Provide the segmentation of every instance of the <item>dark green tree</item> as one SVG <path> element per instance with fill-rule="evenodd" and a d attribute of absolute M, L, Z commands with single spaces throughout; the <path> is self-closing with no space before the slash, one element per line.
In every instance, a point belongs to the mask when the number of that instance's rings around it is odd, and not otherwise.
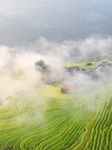
<path fill-rule="evenodd" d="M 42 60 L 38 60 L 40 61 L 35 62 L 35 66 L 36 70 L 37 70 L 44 74 L 49 74 L 50 72 L 50 66 L 46 64 L 44 60 L 40 59 Z"/>
<path fill-rule="evenodd" d="M 36 62 L 35 63 L 35 68 L 41 72 L 44 72 L 42 73 L 46 72 L 47 68 L 47 66 L 43 60 L 42 59 Z"/>

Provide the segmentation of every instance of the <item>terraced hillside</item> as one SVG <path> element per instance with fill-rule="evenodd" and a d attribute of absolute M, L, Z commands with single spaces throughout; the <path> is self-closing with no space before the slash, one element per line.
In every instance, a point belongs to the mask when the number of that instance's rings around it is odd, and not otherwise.
<path fill-rule="evenodd" d="M 91 94 L 79 95 L 65 95 L 60 92 L 60 87 L 54 87 L 50 86 L 44 87 L 43 91 L 32 90 L 18 95 L 11 98 L 7 106 L 0 109 L 0 149 L 23 150 L 28 150 L 26 149 L 35 150 L 79 150 L 111 150 L 112 148 L 112 114 L 112 86 L 110 85 Z"/>

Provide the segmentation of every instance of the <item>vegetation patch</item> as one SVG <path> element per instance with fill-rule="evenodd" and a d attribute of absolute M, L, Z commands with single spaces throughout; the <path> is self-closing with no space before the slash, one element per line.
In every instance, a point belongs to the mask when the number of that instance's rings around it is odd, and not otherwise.
<path fill-rule="evenodd" d="M 61 65 L 65 67 L 70 67 L 77 66 L 81 68 L 82 68 L 86 67 L 87 68 L 85 69 L 94 68 L 101 62 L 90 62 L 93 64 L 87 67 L 86 66 L 87 63 L 91 63 L 89 62 L 85 62 L 83 63 L 75 63 L 65 64 Z"/>

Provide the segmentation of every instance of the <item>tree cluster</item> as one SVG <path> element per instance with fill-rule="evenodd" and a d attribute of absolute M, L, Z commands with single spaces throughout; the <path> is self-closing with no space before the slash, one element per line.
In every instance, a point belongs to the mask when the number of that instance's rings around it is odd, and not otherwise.
<path fill-rule="evenodd" d="M 35 61 L 35 66 L 36 70 L 40 71 L 41 73 L 45 73 L 49 72 L 49 66 L 47 65 L 46 64 L 42 59 L 40 60 L 36 62 Z"/>

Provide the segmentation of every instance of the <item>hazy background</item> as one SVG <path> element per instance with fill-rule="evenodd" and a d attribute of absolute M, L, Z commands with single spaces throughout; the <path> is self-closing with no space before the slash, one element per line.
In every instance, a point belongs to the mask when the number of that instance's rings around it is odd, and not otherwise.
<path fill-rule="evenodd" d="M 0 0 L 0 45 L 15 46 L 25 46 L 36 41 L 41 37 L 43 37 L 50 41 L 59 41 L 57 42 L 68 40 L 74 40 L 83 39 L 87 38 L 92 35 L 100 35 L 101 37 L 110 36 L 112 35 L 112 1 L 110 0 L 57 0 L 4 0 Z"/>

